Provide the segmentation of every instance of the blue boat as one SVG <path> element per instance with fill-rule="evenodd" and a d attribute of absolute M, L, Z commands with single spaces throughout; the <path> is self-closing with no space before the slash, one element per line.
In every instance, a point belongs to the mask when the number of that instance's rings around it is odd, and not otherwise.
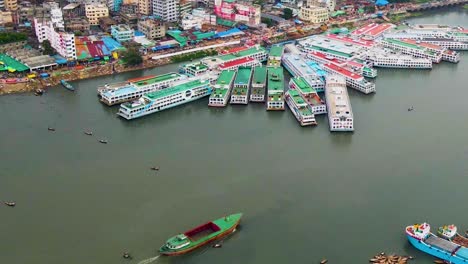
<path fill-rule="evenodd" d="M 75 88 L 70 84 L 66 81 L 65 80 L 61 80 L 60 82 L 62 85 L 63 86 L 67 89 L 71 91 L 75 91 Z"/>
<path fill-rule="evenodd" d="M 410 226 L 406 227 L 405 231 L 408 239 L 411 244 L 418 249 L 424 252 L 446 261 L 450 263 L 457 264 L 468 264 L 468 248 L 437 236 L 430 232 L 430 225 L 426 223 L 421 224 L 417 224 Z"/>

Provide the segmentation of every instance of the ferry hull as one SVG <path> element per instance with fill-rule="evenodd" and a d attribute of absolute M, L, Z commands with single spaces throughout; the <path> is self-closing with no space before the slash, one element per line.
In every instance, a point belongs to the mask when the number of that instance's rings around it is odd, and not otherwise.
<path fill-rule="evenodd" d="M 466 264 L 467 262 L 456 256 L 450 254 L 446 251 L 440 250 L 425 243 L 411 236 L 407 235 L 408 241 L 416 248 L 426 253 L 436 257 L 440 259 L 448 261 L 453 264 Z"/>
<path fill-rule="evenodd" d="M 185 249 L 180 251 L 168 252 L 161 252 L 162 255 L 169 256 L 176 256 L 186 254 L 206 245 L 214 241 L 218 240 L 227 236 L 235 231 L 240 222 L 240 218 L 232 227 L 223 232 L 216 236 L 204 242 L 190 248 Z"/>

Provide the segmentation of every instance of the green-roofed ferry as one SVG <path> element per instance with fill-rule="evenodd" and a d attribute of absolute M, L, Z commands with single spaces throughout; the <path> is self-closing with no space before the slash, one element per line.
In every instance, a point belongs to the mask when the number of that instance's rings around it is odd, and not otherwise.
<path fill-rule="evenodd" d="M 239 224 L 243 213 L 238 213 L 236 214 L 232 214 L 209 222 L 183 233 L 170 238 L 159 250 L 161 254 L 169 256 L 181 255 L 192 251 L 214 241 L 222 238 L 234 232 Z"/>

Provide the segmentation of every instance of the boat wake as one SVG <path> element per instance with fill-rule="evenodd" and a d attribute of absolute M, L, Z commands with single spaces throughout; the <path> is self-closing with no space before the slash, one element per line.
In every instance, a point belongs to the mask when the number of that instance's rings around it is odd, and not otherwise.
<path fill-rule="evenodd" d="M 137 263 L 140 264 L 148 264 L 156 260 L 161 256 L 159 255 L 157 256 L 143 260 Z"/>

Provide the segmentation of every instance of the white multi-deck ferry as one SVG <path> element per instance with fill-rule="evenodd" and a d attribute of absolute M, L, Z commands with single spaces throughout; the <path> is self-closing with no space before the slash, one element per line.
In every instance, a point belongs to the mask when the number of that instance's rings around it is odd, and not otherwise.
<path fill-rule="evenodd" d="M 265 100 L 266 80 L 267 72 L 267 68 L 262 66 L 258 66 L 254 68 L 254 71 L 252 80 L 251 85 L 250 102 L 264 102 Z"/>
<path fill-rule="evenodd" d="M 290 90 L 294 89 L 299 92 L 310 107 L 314 115 L 321 114 L 326 114 L 326 105 L 324 101 L 320 97 L 317 92 L 313 87 L 308 84 L 304 77 L 296 77 L 290 79 L 289 86 Z"/>
<path fill-rule="evenodd" d="M 273 46 L 272 45 L 268 54 L 267 66 L 276 67 L 276 66 L 280 66 L 281 62 L 281 60 L 284 50 L 284 46 L 274 45 Z"/>
<path fill-rule="evenodd" d="M 286 92 L 286 101 L 291 111 L 302 126 L 313 125 L 317 125 L 315 117 L 309 104 L 307 104 L 303 97 L 296 89 L 291 89 Z"/>
<path fill-rule="evenodd" d="M 187 78 L 188 77 L 177 73 L 166 73 L 168 74 L 146 76 L 137 78 L 130 79 L 125 82 L 111 84 L 107 84 L 98 88 L 98 96 L 100 97 L 100 101 L 110 106 L 116 104 L 133 100 L 139 98 L 145 94 L 169 87 L 176 82 Z"/>
<path fill-rule="evenodd" d="M 279 67 L 269 67 L 267 74 L 267 96 L 268 94 L 267 103 L 267 110 L 284 110 L 284 76 L 283 69 L 280 65 Z"/>
<path fill-rule="evenodd" d="M 393 33 L 385 34 L 385 38 L 396 39 L 410 39 L 426 43 L 437 45 L 441 47 L 453 50 L 468 50 L 468 42 L 459 41 L 454 39 L 453 35 L 446 35 L 439 37 L 431 37 L 423 36 L 416 34 L 411 34 L 403 32 L 395 32 Z"/>
<path fill-rule="evenodd" d="M 431 59 L 435 63 L 439 63 L 442 59 L 442 50 L 436 51 L 412 41 L 407 40 L 385 39 L 382 42 L 383 46 L 392 49 L 399 51 L 405 54 L 411 55 L 416 57 L 427 58 Z"/>
<path fill-rule="evenodd" d="M 233 104 L 248 104 L 249 94 L 249 90 L 252 74 L 252 68 L 248 67 L 240 67 L 237 72 L 237 75 L 234 82 L 234 87 L 232 91 L 231 96 L 230 103 Z"/>
<path fill-rule="evenodd" d="M 325 91 L 330 131 L 354 131 L 353 119 L 353 115 L 350 103 L 346 86 L 346 81 L 344 77 L 337 75 L 327 75 L 326 78 L 326 86 Z"/>
<path fill-rule="evenodd" d="M 324 70 L 329 74 L 335 75 L 339 75 L 344 77 L 346 81 L 346 84 L 350 87 L 366 94 L 372 93 L 376 91 L 375 86 L 375 84 L 366 80 L 363 76 L 356 73 L 354 73 L 344 68 L 343 68 L 331 63 L 327 63 L 329 64 L 324 64 Z"/>
<path fill-rule="evenodd" d="M 186 64 L 179 67 L 179 72 L 185 74 L 189 76 L 198 76 L 207 72 L 208 72 L 209 68 L 204 64 L 200 62 L 196 63 L 188 64 Z"/>
<path fill-rule="evenodd" d="M 421 69 L 432 69 L 432 60 L 428 58 L 419 58 L 393 51 L 394 50 L 378 49 L 376 48 L 366 54 L 367 58 L 375 67 L 388 68 L 398 68 Z"/>
<path fill-rule="evenodd" d="M 186 82 L 182 82 L 170 88 L 165 89 L 146 94 L 138 100 L 121 104 L 118 115 L 128 120 L 134 119 L 170 108 L 196 100 L 211 94 L 212 90 L 210 82 L 208 79 L 199 79 Z"/>
<path fill-rule="evenodd" d="M 214 57 L 206 57 L 200 61 L 210 69 L 229 70 L 236 69 L 241 66 L 256 66 L 262 62 L 266 61 L 268 55 L 266 51 L 263 47 L 258 45 L 251 47 L 239 47 L 235 48 L 222 52 L 222 54 Z"/>
<path fill-rule="evenodd" d="M 217 80 L 213 90 L 209 98 L 209 106 L 216 107 L 223 107 L 227 105 L 228 100 L 230 97 L 231 92 L 236 74 L 236 71 L 232 70 L 226 70 L 221 72 Z"/>
<path fill-rule="evenodd" d="M 307 58 L 315 62 L 323 64 L 332 63 L 336 65 L 347 69 L 369 78 L 373 78 L 377 77 L 377 70 L 376 70 L 370 66 L 351 60 L 345 61 L 323 53 L 318 51 L 312 51 L 307 54 Z"/>
<path fill-rule="evenodd" d="M 282 60 L 284 67 L 290 72 L 293 77 L 306 77 L 306 81 L 315 89 L 319 91 L 324 91 L 324 83 L 323 79 L 319 76 L 318 72 L 312 67 L 299 55 L 287 53 L 283 55 Z"/>

